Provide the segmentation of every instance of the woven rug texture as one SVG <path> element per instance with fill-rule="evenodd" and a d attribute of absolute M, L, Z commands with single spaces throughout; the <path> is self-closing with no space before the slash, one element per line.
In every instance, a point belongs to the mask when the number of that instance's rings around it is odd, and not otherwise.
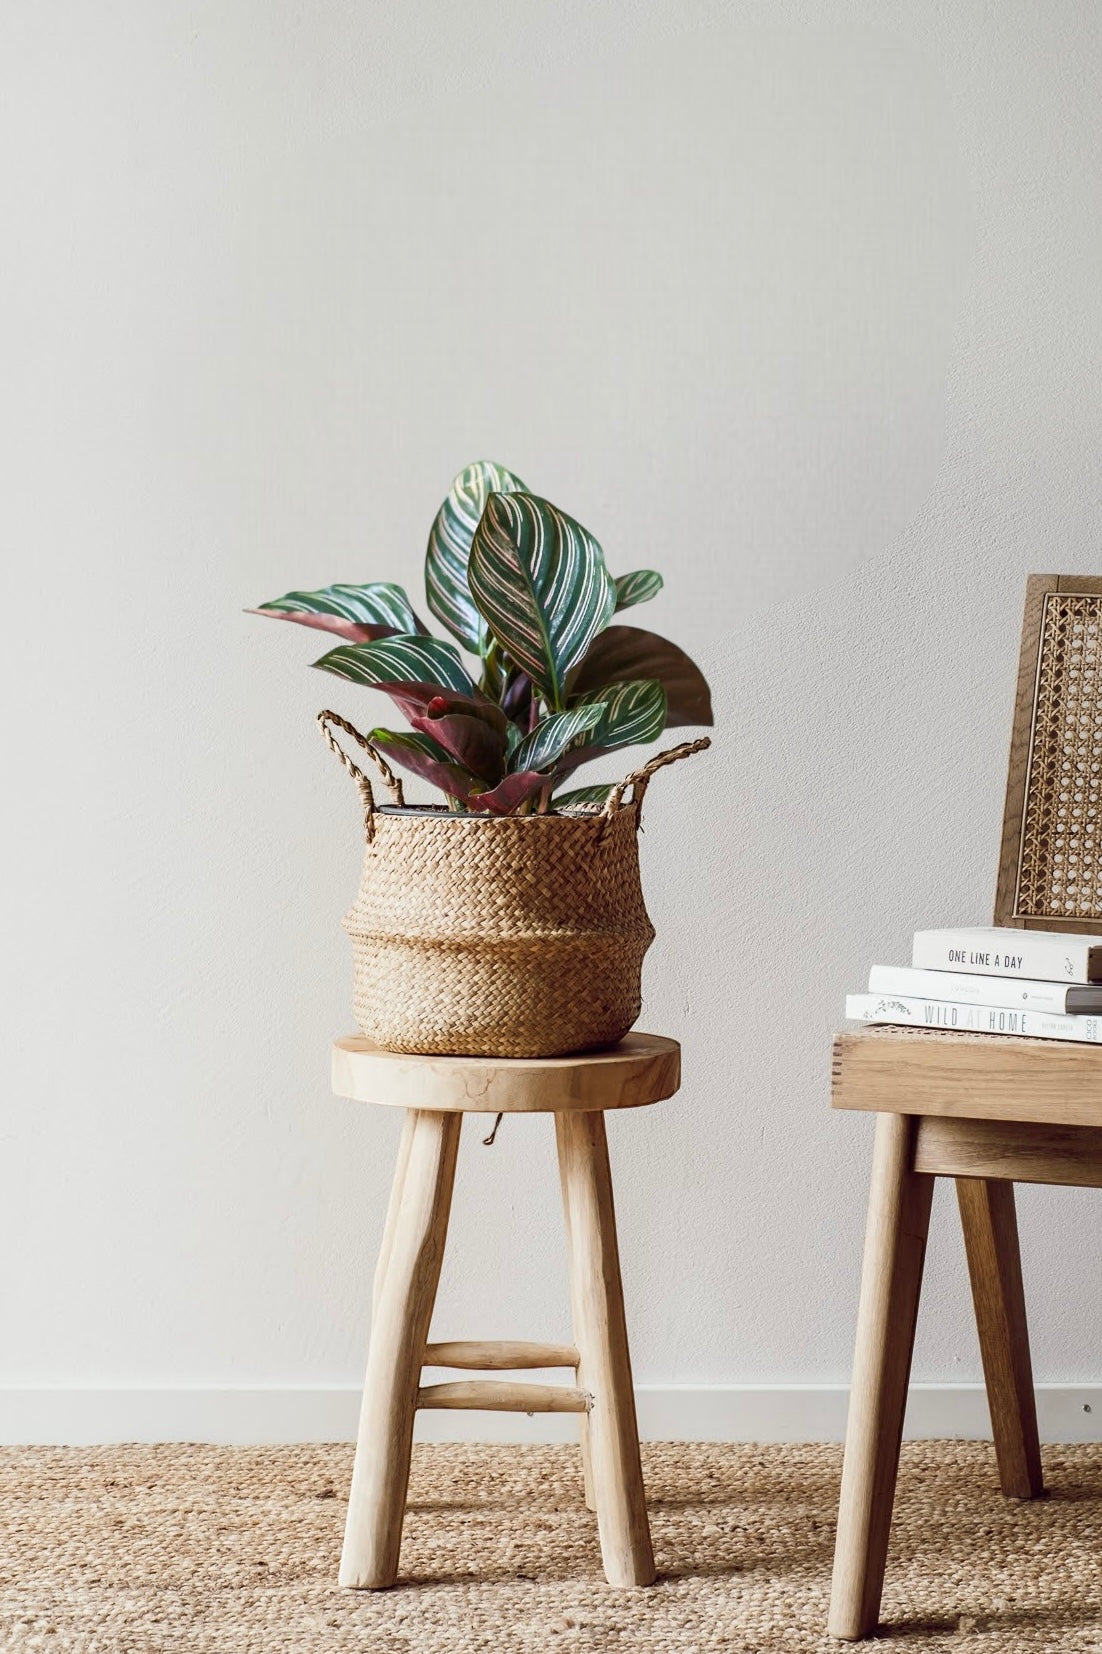
<path fill-rule="evenodd" d="M 659 1579 L 650 1591 L 615 1591 L 602 1580 L 594 1517 L 583 1506 L 578 1452 L 570 1448 L 435 1444 L 416 1447 L 398 1587 L 383 1593 L 345 1593 L 335 1584 L 352 1450 L 348 1445 L 240 1448 L 183 1445 L 0 1449 L 0 1649 L 118 1654 L 321 1654 L 697 1654 L 840 1653 L 825 1631 L 840 1462 L 838 1447 L 649 1444 L 643 1455 Z M 944 1442 L 905 1444 L 882 1619 L 885 1650 L 966 1654 L 1102 1654 L 1102 1445 L 1045 1450 L 1049 1497 L 1026 1505 L 1001 1498 L 988 1444 Z"/>

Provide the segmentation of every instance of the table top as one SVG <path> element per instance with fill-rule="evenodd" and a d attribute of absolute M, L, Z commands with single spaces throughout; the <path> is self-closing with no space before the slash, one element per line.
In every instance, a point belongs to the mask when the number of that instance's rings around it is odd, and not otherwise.
<path fill-rule="evenodd" d="M 1102 1045 L 977 1032 L 884 1025 L 873 1025 L 841 1032 L 834 1040 L 832 1102 L 836 1108 L 1067 1126 L 1102 1127 Z"/>
<path fill-rule="evenodd" d="M 332 1054 L 332 1084 L 336 1095 L 364 1102 L 438 1112 L 583 1112 L 645 1106 L 672 1096 L 680 1086 L 680 1046 L 674 1039 L 633 1032 L 614 1047 L 572 1055 L 530 1059 L 402 1054 L 385 1051 L 357 1035 L 336 1040 Z"/>

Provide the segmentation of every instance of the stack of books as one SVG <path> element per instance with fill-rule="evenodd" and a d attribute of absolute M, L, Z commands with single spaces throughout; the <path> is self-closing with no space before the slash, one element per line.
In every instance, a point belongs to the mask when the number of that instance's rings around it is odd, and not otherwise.
<path fill-rule="evenodd" d="M 920 931 L 914 935 L 911 967 L 873 966 L 867 993 L 847 996 L 846 1017 L 868 1023 L 923 1027 L 1102 1044 L 1102 936 L 1075 935 L 995 927 Z"/>

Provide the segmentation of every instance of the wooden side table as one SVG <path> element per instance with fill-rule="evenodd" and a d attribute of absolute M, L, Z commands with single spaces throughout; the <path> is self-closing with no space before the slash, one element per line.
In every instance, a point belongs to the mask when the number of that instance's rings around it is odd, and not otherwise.
<path fill-rule="evenodd" d="M 392 1585 L 397 1575 L 415 1415 L 418 1408 L 467 1408 L 535 1412 L 574 1412 L 580 1416 L 587 1505 L 595 1510 L 606 1579 L 619 1588 L 650 1585 L 655 1572 L 642 1478 L 604 1117 L 605 1110 L 643 1106 L 672 1096 L 680 1085 L 680 1048 L 674 1040 L 634 1033 L 612 1049 L 582 1055 L 531 1060 L 403 1055 L 381 1051 L 362 1038 L 342 1038 L 333 1048 L 333 1090 L 342 1097 L 403 1108 L 406 1115 L 375 1277 L 371 1339 L 339 1579 L 342 1586 L 377 1589 Z M 473 1341 L 427 1342 L 446 1239 L 461 1124 L 465 1113 L 554 1113 L 567 1238 L 574 1345 Z M 421 1369 L 427 1365 L 486 1371 L 557 1367 L 575 1369 L 573 1388 L 481 1379 L 421 1386 Z"/>

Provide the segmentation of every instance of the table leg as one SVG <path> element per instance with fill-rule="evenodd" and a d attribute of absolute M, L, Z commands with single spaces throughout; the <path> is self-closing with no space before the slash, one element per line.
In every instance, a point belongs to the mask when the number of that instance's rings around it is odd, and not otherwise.
<path fill-rule="evenodd" d="M 1001 1486 L 1005 1495 L 1028 1500 L 1044 1492 L 1013 1186 L 1012 1182 L 958 1177 L 956 1187 L 966 1249 Z"/>
<path fill-rule="evenodd" d="M 852 1378 L 829 1620 L 830 1635 L 851 1641 L 874 1632 L 879 1614 L 934 1180 L 912 1170 L 916 1120 L 904 1114 L 883 1114 L 877 1120 L 854 1365 Z"/>

